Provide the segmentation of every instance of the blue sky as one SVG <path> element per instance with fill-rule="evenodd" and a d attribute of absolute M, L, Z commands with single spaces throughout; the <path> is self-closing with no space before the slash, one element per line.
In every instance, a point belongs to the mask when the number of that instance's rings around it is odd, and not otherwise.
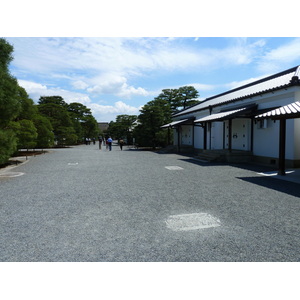
<path fill-rule="evenodd" d="M 32 99 L 37 102 L 40 96 L 49 95 L 60 95 L 68 102 L 80 102 L 92 109 L 93 114 L 98 121 L 111 121 L 119 114 L 138 114 L 141 107 L 160 93 L 162 89 L 191 85 L 199 91 L 200 100 L 246 83 L 300 64 L 300 38 L 280 38 L 276 37 L 268 38 L 241 38 L 207 37 L 193 38 L 185 37 L 167 38 L 159 37 L 109 38 L 83 37 L 55 38 L 38 37 L 32 38 L 24 37 L 6 38 L 8 42 L 14 46 L 14 59 L 10 66 L 11 73 L 18 79 L 20 85 L 24 87 Z"/>
<path fill-rule="evenodd" d="M 290 20 L 297 17 L 297 12 L 286 7 L 272 7 L 272 14 L 264 14 L 264 5 L 255 0 L 250 7 L 241 7 L 238 1 L 219 1 L 199 6 L 199 1 L 187 0 L 184 7 L 179 1 L 144 1 L 142 7 L 140 1 L 133 0 L 123 1 L 113 0 L 105 4 L 87 0 L 84 6 L 74 2 L 60 1 L 53 0 L 47 8 L 47 15 L 44 8 L 37 5 L 39 1 L 29 0 L 25 3 L 20 0 L 18 10 L 14 10 L 14 20 L 19 21 L 13 26 L 11 14 L 4 14 L 0 21 L 0 35 L 6 38 L 14 47 L 14 59 L 10 66 L 11 73 L 18 79 L 20 85 L 24 87 L 32 99 L 37 102 L 40 96 L 60 95 L 68 102 L 80 102 L 90 108 L 98 122 L 109 122 L 121 114 L 138 114 L 142 106 L 156 97 L 164 89 L 192 85 L 198 90 L 201 100 L 254 80 L 295 66 L 300 64 L 300 37 L 284 37 L 285 32 L 284 23 L 289 28 L 288 33 L 292 34 L 298 30 L 292 23 L 286 22 L 282 16 L 288 14 Z M 15 3 L 10 2 L 5 4 L 8 11 L 14 8 Z M 98 3 L 98 8 L 91 5 Z M 269 12 L 268 3 L 265 8 Z M 235 5 L 235 10 L 230 9 Z"/>

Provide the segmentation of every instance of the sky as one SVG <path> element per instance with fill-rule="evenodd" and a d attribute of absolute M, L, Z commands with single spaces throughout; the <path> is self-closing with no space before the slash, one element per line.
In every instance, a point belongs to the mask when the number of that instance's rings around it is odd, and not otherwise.
<path fill-rule="evenodd" d="M 271 74 L 282 71 L 300 64 L 300 38 L 284 37 L 142 37 L 12 37 L 6 37 L 7 41 L 14 46 L 14 59 L 10 66 L 11 73 L 18 79 L 19 85 L 25 88 L 30 97 L 37 103 L 41 96 L 59 95 L 68 103 L 73 102 L 79 102 L 90 108 L 94 116 L 98 122 L 107 122 L 114 121 L 116 116 L 121 114 L 138 115 L 141 107 L 159 95 L 163 89 L 176 88 L 187 85 L 195 87 L 199 93 L 199 101 L 212 96 Z"/>
<path fill-rule="evenodd" d="M 177 88 L 188 85 L 194 86 L 199 93 L 199 100 L 216 95 L 243 84 L 284 70 L 300 64 L 300 40 L 297 27 L 290 21 L 298 18 L 297 10 L 290 9 L 296 1 L 292 0 L 288 7 L 272 5 L 272 15 L 269 8 L 271 1 L 263 1 L 253 0 L 251 5 L 241 5 L 241 1 L 229 0 L 225 2 L 220 0 L 204 4 L 194 0 L 179 1 L 171 0 L 158 1 L 112 0 L 108 2 L 89 0 L 83 2 L 54 0 L 42 6 L 40 1 L 35 0 L 21 1 L 8 1 L 2 5 L 3 14 L 0 19 L 0 37 L 4 37 L 14 48 L 14 59 L 10 65 L 10 71 L 33 100 L 37 103 L 40 97 L 56 95 L 61 96 L 67 103 L 78 102 L 89 107 L 98 122 L 113 122 L 118 114 L 139 115 L 141 107 L 160 94 L 163 89 Z"/>

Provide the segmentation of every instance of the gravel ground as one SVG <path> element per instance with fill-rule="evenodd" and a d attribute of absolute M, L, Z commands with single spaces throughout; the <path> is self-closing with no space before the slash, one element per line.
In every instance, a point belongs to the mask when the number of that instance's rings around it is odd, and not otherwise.
<path fill-rule="evenodd" d="M 29 158 L 28 162 L 8 171 L 19 176 L 11 177 L 0 176 L 1 197 L 0 202 L 0 261 L 27 262 L 129 262 L 237 262 L 286 261 L 295 262 L 300 260 L 300 193 L 299 184 L 262 176 L 256 173 L 266 171 L 261 167 L 205 163 L 178 154 L 162 154 L 125 148 L 121 151 L 115 144 L 112 151 L 99 150 L 97 145 L 84 145 L 71 148 L 56 149 L 47 154 Z"/>

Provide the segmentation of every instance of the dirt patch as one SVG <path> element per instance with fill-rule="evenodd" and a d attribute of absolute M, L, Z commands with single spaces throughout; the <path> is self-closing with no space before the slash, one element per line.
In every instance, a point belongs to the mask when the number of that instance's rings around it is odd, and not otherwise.
<path fill-rule="evenodd" d="M 26 156 L 34 156 L 47 153 L 47 151 L 43 150 L 28 150 L 30 151 L 24 150 L 20 150 L 22 151 L 18 151 L 13 157 Z"/>

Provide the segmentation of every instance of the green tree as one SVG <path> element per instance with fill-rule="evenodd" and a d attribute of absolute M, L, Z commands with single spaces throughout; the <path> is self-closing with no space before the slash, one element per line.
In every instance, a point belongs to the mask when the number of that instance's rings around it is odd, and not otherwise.
<path fill-rule="evenodd" d="M 18 134 L 19 142 L 19 148 L 23 147 L 28 148 L 32 148 L 36 146 L 40 148 L 44 148 L 53 146 L 54 140 L 54 135 L 52 131 L 53 130 L 51 124 L 47 118 L 43 116 L 39 113 L 37 105 L 35 105 L 32 99 L 30 99 L 25 89 L 19 86 L 19 102 L 21 106 L 20 112 L 16 119 L 16 122 L 20 122 L 20 125 L 17 130 Z M 33 138 L 35 135 L 34 131 L 38 134 L 35 139 L 35 146 L 34 143 Z M 31 123 L 27 122 L 23 122 L 23 120 L 30 121 Z M 19 132 L 21 127 L 24 132 Z M 28 141 L 24 140 L 28 137 Z M 36 130 L 31 127 L 34 126 Z"/>
<path fill-rule="evenodd" d="M 97 122 L 95 118 L 91 115 L 90 116 L 86 116 L 85 121 L 81 123 L 81 124 L 83 128 L 84 136 L 87 137 L 91 138 L 95 138 L 99 135 L 99 131 Z"/>
<path fill-rule="evenodd" d="M 0 164 L 2 164 L 6 163 L 12 154 L 16 151 L 17 147 L 17 140 L 15 132 L 11 129 L 6 129 L 4 130 L 0 129 Z"/>
<path fill-rule="evenodd" d="M 115 123 L 114 121 L 110 122 L 109 126 L 108 135 L 112 136 L 116 138 L 121 138 L 126 139 L 127 143 L 128 144 L 132 144 L 133 140 L 133 129 L 137 120 L 138 117 L 135 115 L 129 115 L 126 114 L 122 115 L 117 115 Z"/>
<path fill-rule="evenodd" d="M 159 96 L 154 99 L 159 99 L 166 100 L 170 105 L 171 110 L 172 112 L 176 112 L 179 106 L 179 90 L 177 89 L 163 89 Z"/>
<path fill-rule="evenodd" d="M 58 96 L 45 96 L 40 98 L 38 104 L 38 108 L 41 115 L 47 117 L 51 124 L 56 141 L 58 145 L 68 145 L 76 143 L 78 139 L 74 129 L 73 124 L 67 109 L 67 104 L 62 97 Z"/>
<path fill-rule="evenodd" d="M 84 105 L 83 104 L 74 102 L 75 103 L 72 103 L 68 104 L 67 109 L 69 113 L 71 119 L 73 123 L 73 126 L 78 137 L 81 142 L 83 137 L 87 137 L 91 138 L 96 137 L 98 136 L 99 132 L 97 121 L 95 119 L 92 115 L 91 110 Z"/>
<path fill-rule="evenodd" d="M 0 37 L 0 164 L 5 163 L 9 158 L 16 150 L 17 144 L 17 139 L 16 135 L 14 131 L 12 122 L 18 115 L 20 111 L 21 107 L 18 101 L 18 85 L 17 81 L 10 73 L 8 68 L 9 64 L 13 58 L 12 54 L 13 52 L 13 47 L 4 39 Z"/>
<path fill-rule="evenodd" d="M 197 90 L 192 86 L 183 86 L 178 89 L 178 101 L 177 103 L 178 107 L 182 107 L 184 109 L 188 107 L 196 104 L 200 101 L 195 99 L 199 97 L 199 94 Z"/>
<path fill-rule="evenodd" d="M 39 114 L 38 114 L 34 117 L 33 121 L 38 133 L 36 147 L 39 148 L 48 148 L 53 146 L 54 142 L 54 135 L 52 126 L 49 120 L 45 117 Z"/>
<path fill-rule="evenodd" d="M 18 149 L 24 148 L 28 150 L 30 147 L 30 149 L 35 147 L 37 143 L 37 137 L 38 135 L 37 130 L 33 122 L 29 120 L 24 119 L 17 122 L 18 126 L 17 134 L 18 142 Z"/>
<path fill-rule="evenodd" d="M 168 104 L 169 102 L 172 113 L 176 113 L 179 109 L 183 109 L 196 104 L 200 101 L 195 99 L 199 97 L 199 94 L 197 90 L 192 86 L 184 86 L 177 89 L 163 89 L 159 96 L 154 99 L 160 99 L 168 101 Z"/>
<path fill-rule="evenodd" d="M 170 103 L 166 100 L 161 99 L 157 98 L 157 99 L 150 101 L 141 109 L 141 113 L 138 117 L 138 124 L 134 130 L 134 134 L 136 138 L 138 144 L 142 146 L 151 146 L 154 148 L 158 146 L 165 146 L 167 139 L 167 132 L 162 130 L 161 126 L 171 121 L 171 112 Z"/>

